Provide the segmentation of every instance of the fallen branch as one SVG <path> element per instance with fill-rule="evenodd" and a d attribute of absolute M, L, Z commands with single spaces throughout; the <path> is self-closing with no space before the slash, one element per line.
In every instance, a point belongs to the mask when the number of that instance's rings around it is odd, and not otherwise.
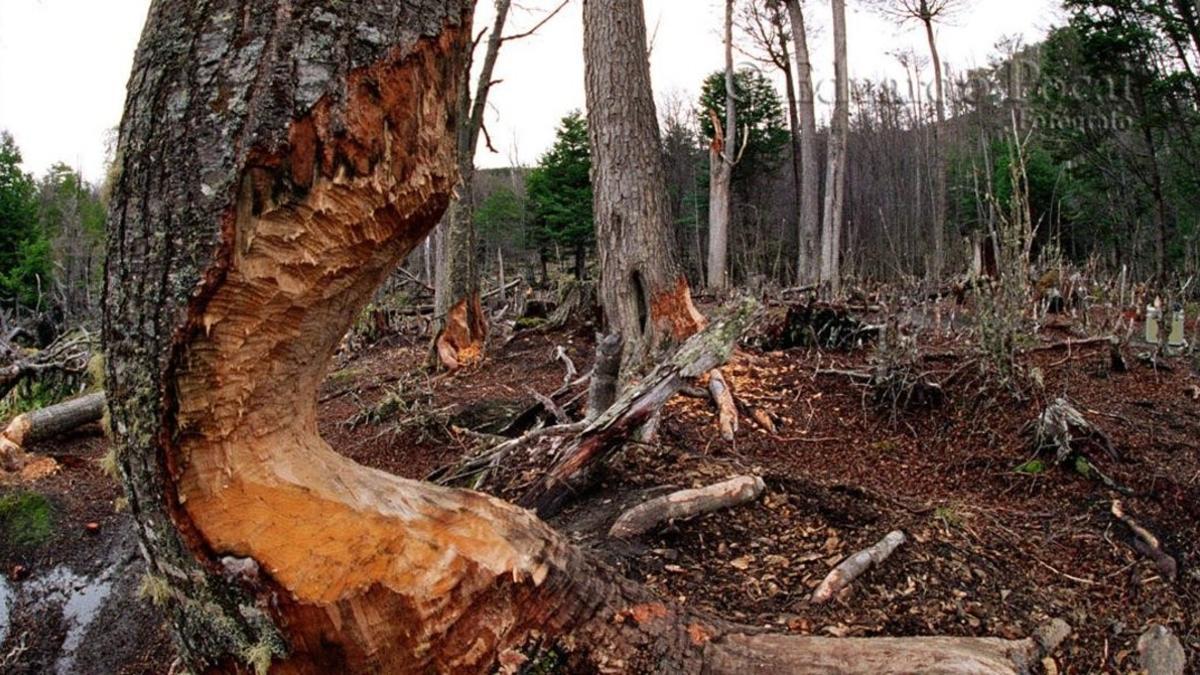
<path fill-rule="evenodd" d="M 573 441 L 559 452 L 552 467 L 518 501 L 519 505 L 535 509 L 540 517 L 545 518 L 557 513 L 570 495 L 590 485 L 595 468 L 600 465 L 632 435 L 655 416 L 664 404 L 692 379 L 712 370 L 729 359 L 738 338 L 752 319 L 759 306 L 753 299 L 747 299 L 725 319 L 711 323 L 706 329 L 688 339 L 669 360 L 659 366 L 636 386 L 630 388 Z"/>
<path fill-rule="evenodd" d="M 712 654 L 706 663 L 706 673 L 822 673 L 888 675 L 919 673 L 971 673 L 976 675 L 1029 674 L 1042 671 L 1041 664 L 1071 633 L 1071 627 L 1059 618 L 1040 628 L 1032 637 L 1019 640 L 1007 640 L 995 638 L 929 637 L 894 638 L 849 638 L 805 637 L 765 634 L 724 636 L 719 643 L 712 643 Z"/>
<path fill-rule="evenodd" d="M 772 414 L 764 409 L 750 404 L 740 397 L 734 396 L 734 400 L 738 409 L 742 415 L 751 419 L 762 429 L 772 435 L 778 434 L 776 421 Z"/>
<path fill-rule="evenodd" d="M 1078 347 L 1101 344 L 1112 344 L 1117 342 L 1117 338 L 1113 336 L 1098 337 L 1081 339 L 1069 339 L 1062 341 L 1026 348 L 1019 353 L 1024 354 L 1029 354 L 1047 351 L 1052 351 L 1060 349 L 1073 349 Z"/>
<path fill-rule="evenodd" d="M 571 423 L 570 418 L 560 406 L 550 397 L 541 394 L 527 386 L 527 391 L 548 411 L 553 415 L 558 424 L 562 425 Z"/>
<path fill-rule="evenodd" d="M 874 545 L 846 558 L 828 574 L 811 596 L 811 601 L 815 604 L 822 604 L 831 600 L 871 567 L 879 565 L 892 555 L 899 546 L 906 542 L 906 535 L 898 530 L 890 533 Z"/>
<path fill-rule="evenodd" d="M 1178 568 L 1177 561 L 1163 550 L 1161 543 L 1158 537 L 1142 526 L 1124 510 L 1124 506 L 1120 500 L 1113 500 L 1110 513 L 1119 521 L 1129 528 L 1133 536 L 1133 548 L 1154 561 L 1160 573 L 1171 582 L 1176 579 Z"/>
<path fill-rule="evenodd" d="M 724 440 L 728 442 L 733 441 L 738 428 L 738 411 L 731 391 L 720 369 L 716 368 L 710 372 L 708 386 L 711 397 L 718 410 L 718 422 L 721 435 Z"/>
<path fill-rule="evenodd" d="M 631 508 L 618 517 L 608 533 L 611 538 L 629 538 L 645 533 L 668 521 L 692 517 L 756 500 L 762 493 L 765 487 L 762 478 L 749 476 L 739 476 L 732 479 L 702 488 L 682 490 L 650 500 Z"/>
<path fill-rule="evenodd" d="M 555 360 L 563 363 L 566 371 L 563 380 L 563 385 L 566 386 L 577 378 L 577 369 L 573 361 L 567 353 L 565 348 L 561 345 L 557 345 L 555 352 Z"/>

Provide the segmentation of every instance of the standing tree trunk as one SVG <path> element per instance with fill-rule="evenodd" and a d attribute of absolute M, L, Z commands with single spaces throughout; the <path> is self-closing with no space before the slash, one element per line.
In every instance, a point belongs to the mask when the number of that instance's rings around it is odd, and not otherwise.
<path fill-rule="evenodd" d="M 786 0 L 794 41 L 799 100 L 801 159 L 801 189 L 799 197 L 800 202 L 798 275 L 801 285 L 815 283 L 820 277 L 820 204 L 815 109 L 812 78 L 812 67 L 807 42 L 805 21 L 799 0 Z"/>
<path fill-rule="evenodd" d="M 647 55 L 645 22 L 641 0 L 584 0 L 584 41 L 588 118 L 593 167 L 594 213 L 601 270 L 600 295 L 608 333 L 618 333 L 624 340 L 620 381 L 625 382 L 653 357 L 694 333 L 705 322 L 693 306 L 686 277 L 673 256 L 670 213 L 655 105 L 653 99 Z"/>
<path fill-rule="evenodd" d="M 830 292 L 836 296 L 840 291 L 840 260 L 845 184 L 847 142 L 849 123 L 849 86 L 848 82 L 845 14 L 845 0 L 832 0 L 832 9 L 835 53 L 834 58 L 836 94 L 829 142 L 824 215 L 822 230 L 821 282 L 828 285 Z"/>
<path fill-rule="evenodd" d="M 458 97 L 457 159 L 460 181 L 457 199 L 453 201 L 446 217 L 439 254 L 437 282 L 435 286 L 435 347 L 443 365 L 451 370 L 481 360 L 488 330 L 487 319 L 480 300 L 479 266 L 476 254 L 477 239 L 474 221 L 475 204 L 473 190 L 475 168 L 474 157 L 483 125 L 483 118 L 500 49 L 505 40 L 503 33 L 512 0 L 495 0 L 495 19 L 489 35 L 473 98 L 468 82 L 471 67 L 464 69 Z M 466 57 L 470 63 L 472 45 L 468 45 Z"/>
<path fill-rule="evenodd" d="M 932 16 L 929 11 L 927 0 L 921 0 L 920 6 L 934 72 L 935 81 L 934 85 L 936 120 L 933 129 L 933 193 L 933 217 L 930 227 L 932 252 L 928 272 L 929 280 L 935 283 L 939 281 L 944 271 L 945 261 L 945 235 L 947 204 L 946 165 L 943 134 L 946 121 L 942 67 L 934 33 Z"/>
<path fill-rule="evenodd" d="M 552 648 L 567 671 L 792 672 L 854 662 L 867 672 L 1018 672 L 1017 658 L 1035 658 L 1042 650 L 1034 640 L 953 639 L 854 640 L 772 637 L 682 612 L 586 556 L 528 513 L 481 494 L 435 487 L 366 468 L 334 452 L 316 433 L 316 392 L 342 336 L 380 283 L 442 217 L 456 183 L 455 117 L 471 17 L 469 0 L 365 0 L 297 5 L 294 0 L 155 0 L 137 53 L 118 148 L 118 170 L 108 220 L 104 331 L 109 409 L 117 461 L 151 579 L 166 590 L 163 600 L 185 668 L 194 672 L 482 673 L 514 668 Z"/>
<path fill-rule="evenodd" d="M 734 0 L 725 0 L 726 7 L 724 28 L 725 50 L 726 117 L 722 131 L 722 122 L 713 111 L 709 111 L 713 117 L 714 136 L 710 149 L 709 249 L 708 254 L 707 287 L 715 289 L 725 289 L 728 283 L 728 244 L 732 202 L 732 178 L 737 152 L 736 105 L 736 94 L 733 61 L 732 35 Z"/>

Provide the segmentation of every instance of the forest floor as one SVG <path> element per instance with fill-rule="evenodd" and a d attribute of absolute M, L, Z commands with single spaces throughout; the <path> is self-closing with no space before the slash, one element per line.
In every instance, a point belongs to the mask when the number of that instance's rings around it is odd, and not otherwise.
<path fill-rule="evenodd" d="M 1136 672 L 1136 638 L 1153 622 L 1169 626 L 1184 643 L 1192 663 L 1200 663 L 1200 573 L 1190 565 L 1200 558 L 1200 405 L 1187 390 L 1199 381 L 1185 358 L 1167 361 L 1170 371 L 1131 360 L 1129 373 L 1112 372 L 1107 347 L 1038 352 L 1023 359 L 1023 366 L 1040 370 L 1043 387 L 1023 397 L 981 376 L 956 377 L 940 405 L 902 412 L 876 406 L 867 390 L 847 376 L 818 374 L 818 369 L 868 370 L 872 351 L 741 350 L 724 372 L 740 399 L 773 413 L 782 423 L 773 435 L 744 418 L 734 443 L 721 441 L 710 401 L 677 396 L 665 409 L 657 444 L 631 446 L 610 466 L 598 488 L 579 497 L 551 523 L 622 571 L 667 597 L 741 622 L 799 634 L 858 636 L 941 634 L 1022 638 L 1051 616 L 1065 619 L 1076 631 L 1055 656 L 1061 673 Z M 58 458 L 62 471 L 30 485 L 0 488 L 0 507 L 11 510 L 0 549 L 0 672 L 167 673 L 175 657 L 155 608 L 138 593 L 143 569 L 128 515 L 120 511 L 119 488 L 98 466 L 106 445 L 97 428 L 33 449 Z M 400 335 L 338 362 L 321 391 L 320 425 L 331 446 L 364 464 L 416 479 L 461 456 L 474 441 L 462 429 L 495 431 L 535 400 L 528 389 L 548 393 L 562 385 L 563 367 L 553 356 L 561 344 L 584 373 L 591 363 L 591 327 L 565 331 L 526 331 L 493 350 L 482 366 L 452 375 L 425 376 L 426 342 Z M 1062 465 L 1033 475 L 1014 470 L 1032 457 L 1024 427 L 1053 399 L 1064 396 L 1112 438 L 1121 458 L 1090 457 L 1103 472 L 1135 493 L 1122 501 L 1181 563 L 1178 580 L 1171 583 L 1129 545 L 1109 509 L 1116 493 Z M 669 489 L 700 486 L 748 472 L 764 477 L 768 491 L 754 503 L 679 523 L 629 542 L 608 540 L 605 532 L 623 508 Z M 816 607 L 807 598 L 834 564 L 899 528 L 910 541 L 833 603 Z M 944 376 L 965 363 L 962 343 L 935 340 L 921 345 L 932 370 Z M 13 536 L 16 531 L 28 534 L 49 523 L 45 537 Z M 1065 332 L 1037 338 L 1061 341 Z"/>

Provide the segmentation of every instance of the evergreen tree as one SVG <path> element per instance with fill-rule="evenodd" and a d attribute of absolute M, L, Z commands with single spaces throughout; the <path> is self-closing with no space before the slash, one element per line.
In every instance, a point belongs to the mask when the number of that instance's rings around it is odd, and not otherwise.
<path fill-rule="evenodd" d="M 0 131 L 0 303 L 7 307 L 19 305 L 35 308 L 41 301 L 40 291 L 50 280 L 50 242 L 39 222 L 36 186 L 32 177 L 21 169 L 22 157 L 11 135 Z"/>
<path fill-rule="evenodd" d="M 741 161 L 734 169 L 734 182 L 742 181 L 777 169 L 786 157 L 785 151 L 791 142 L 781 98 L 771 82 L 759 71 L 747 67 L 735 73 L 734 82 L 738 121 L 738 152 L 744 140 L 746 145 Z M 721 119 L 725 117 L 726 86 L 724 72 L 714 72 L 704 80 L 700 97 L 698 113 L 701 131 L 706 139 L 711 140 L 715 134 L 710 110 Z M 742 136 L 747 130 L 748 139 Z"/>
<path fill-rule="evenodd" d="M 557 131 L 555 144 L 540 160 L 527 179 L 527 197 L 531 213 L 534 238 L 546 260 L 551 245 L 557 244 L 574 252 L 576 277 L 583 279 L 586 275 L 586 253 L 594 239 L 593 196 L 590 176 L 591 164 L 587 125 L 581 113 L 576 111 L 564 117 Z"/>

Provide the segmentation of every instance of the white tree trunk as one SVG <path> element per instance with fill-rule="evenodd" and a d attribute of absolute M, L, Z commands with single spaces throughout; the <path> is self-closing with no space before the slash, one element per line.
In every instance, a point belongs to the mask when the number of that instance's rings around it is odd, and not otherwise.
<path fill-rule="evenodd" d="M 728 244 L 731 215 L 732 175 L 737 153 L 736 98 L 732 43 L 732 32 L 734 0 L 726 0 L 726 7 L 724 28 L 725 41 L 726 118 L 722 135 L 720 121 L 714 116 L 714 140 L 710 148 L 710 202 L 708 271 L 707 286 L 720 290 L 728 285 Z"/>
<path fill-rule="evenodd" d="M 821 283 L 828 285 L 831 292 L 835 295 L 840 291 L 840 259 L 845 181 L 845 161 L 849 119 L 849 90 L 846 53 L 845 0 L 832 0 L 832 5 L 835 51 L 835 73 L 836 87 L 835 106 L 829 142 L 824 217 L 822 231 Z"/>

